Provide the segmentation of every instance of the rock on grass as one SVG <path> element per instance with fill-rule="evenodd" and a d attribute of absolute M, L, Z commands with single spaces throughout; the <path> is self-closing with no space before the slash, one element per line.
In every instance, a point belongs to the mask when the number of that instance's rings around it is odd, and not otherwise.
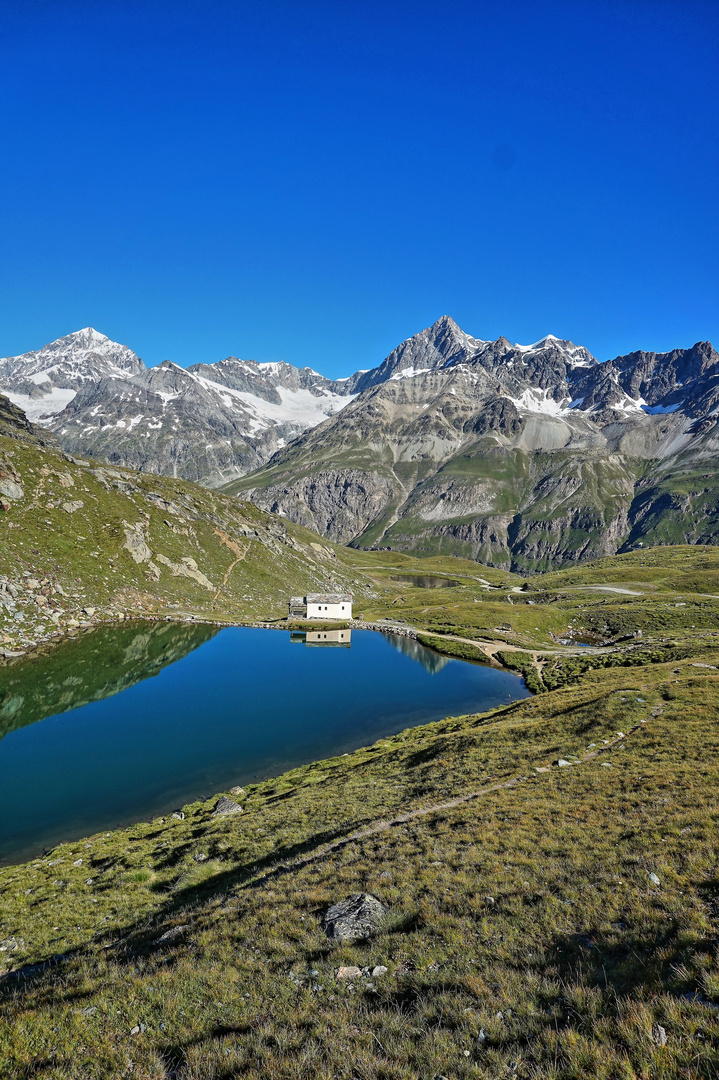
<path fill-rule="evenodd" d="M 227 796 L 221 796 L 216 803 L 212 812 L 212 816 L 220 816 L 232 814 L 242 813 L 242 807 Z"/>
<path fill-rule="evenodd" d="M 375 935 L 386 917 L 387 909 L 374 895 L 366 893 L 357 893 L 330 907 L 322 916 L 321 925 L 324 932 L 330 940 L 341 942 L 354 942 L 368 939 Z"/>

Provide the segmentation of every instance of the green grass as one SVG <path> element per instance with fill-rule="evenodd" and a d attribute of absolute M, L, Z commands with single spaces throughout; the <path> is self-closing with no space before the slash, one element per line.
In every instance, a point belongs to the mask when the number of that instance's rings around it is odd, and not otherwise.
<path fill-rule="evenodd" d="M 312 533 L 236 499 L 177 480 L 70 460 L 60 451 L 0 435 L 0 473 L 9 473 L 20 485 L 24 494 L 1 512 L 0 576 L 22 587 L 24 573 L 40 584 L 31 590 L 22 589 L 14 611 L 0 603 L 0 649 L 16 651 L 87 625 L 128 616 L 244 621 L 285 617 L 289 594 L 338 588 L 355 592 L 360 601 L 368 583 L 343 560 L 345 549 L 324 541 Z M 137 534 L 145 544 L 138 562 L 128 549 L 128 532 Z M 200 577 L 188 573 L 185 559 L 192 559 Z"/>
<path fill-rule="evenodd" d="M 410 731 L 350 755 L 309 766 L 248 789 L 243 816 L 228 821 L 210 817 L 211 802 L 185 807 L 186 820 L 164 819 L 59 848 L 33 864 L 1 870 L 4 935 L 25 942 L 9 959 L 15 967 L 62 954 L 51 966 L 4 982 L 0 1066 L 8 1076 L 86 1077 L 130 1075 L 145 1077 L 389 1077 L 714 1077 L 719 1049 L 716 861 L 719 836 L 716 702 L 719 674 L 672 662 L 586 674 L 579 683 L 483 716 L 452 719 Z M 363 888 L 380 896 L 392 913 L 378 938 L 364 945 L 331 947 L 319 928 L 319 913 L 336 900 Z M 373 822 L 453 800 L 514 778 L 521 782 L 354 839 L 347 839 Z M 339 965 L 388 966 L 387 975 L 344 983 L 334 978 Z M 719 648 L 707 648 L 703 661 L 719 663 Z M 570 769 L 553 766 L 559 757 L 579 760 Z M 657 1045 L 657 1024 L 667 1032 L 666 1046 Z M 164 943 L 157 940 L 172 927 L 184 928 Z"/>
<path fill-rule="evenodd" d="M 104 655 L 102 629 L 28 661 L 6 660 L 0 671 L 0 721 L 4 733 L 63 708 L 66 679 L 85 701 L 132 684 L 215 630 L 163 621 L 167 615 L 231 621 L 279 620 L 288 592 L 335 582 L 353 590 L 366 620 L 391 617 L 406 621 L 432 647 L 470 660 L 490 645 L 508 665 L 539 679 L 532 656 L 539 655 L 545 693 L 486 714 L 445 719 L 247 788 L 241 816 L 212 817 L 213 799 L 184 807 L 184 820 L 171 816 L 65 844 L 25 864 L 0 869 L 0 1077 L 81 1080 L 126 1077 L 154 1080 L 311 1080 L 520 1079 L 529 1080 L 714 1080 L 719 1060 L 719 609 L 711 594 L 719 577 L 719 552 L 713 548 L 655 548 L 530 579 L 441 554 L 422 560 L 398 553 L 345 550 L 224 496 L 174 481 L 123 473 L 115 486 L 50 450 L 0 441 L 25 486 L 26 498 L 4 513 L 0 572 L 15 581 L 25 571 L 60 584 L 68 613 L 93 603 L 104 620 L 119 611 L 156 617 L 145 634 L 130 622 L 124 655 Z M 333 948 L 320 930 L 320 915 L 330 904 L 362 889 L 374 892 L 390 911 L 376 939 Z M 124 552 L 124 522 L 143 520 L 148 546 L 176 563 L 188 550 L 213 584 L 229 576 L 219 595 L 163 567 L 158 579 Z M 93 508 L 70 514 L 51 506 L 54 470 L 67 471 Z M 418 570 L 459 580 L 455 588 L 426 591 L 392 578 Z M 563 648 L 556 639 L 594 634 L 606 643 L 600 651 Z M 348 983 L 335 977 L 345 964 L 368 971 Z M 216 529 L 249 553 L 239 562 Z M 632 589 L 637 596 L 592 590 L 594 584 Z M 51 694 L 33 693 L 39 667 Z M 4 621 L 5 639 L 17 643 L 22 634 Z M 156 496 L 177 504 L 179 516 L 156 504 Z"/>

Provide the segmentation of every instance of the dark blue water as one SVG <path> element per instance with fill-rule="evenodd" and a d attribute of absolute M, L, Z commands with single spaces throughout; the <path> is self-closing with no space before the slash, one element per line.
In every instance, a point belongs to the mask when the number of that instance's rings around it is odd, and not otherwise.
<path fill-rule="evenodd" d="M 367 631 L 352 631 L 350 647 L 311 647 L 283 632 L 229 627 L 143 680 L 108 697 L 64 711 L 13 730 L 0 740 L 0 861 L 26 859 L 57 843 L 168 812 L 187 802 L 309 762 L 348 751 L 405 728 L 448 716 L 488 709 L 528 695 L 522 681 L 506 671 L 439 656 L 414 641 Z M 14 684 L 14 702 L 22 697 Z M 58 687 L 58 674 L 48 686 Z"/>

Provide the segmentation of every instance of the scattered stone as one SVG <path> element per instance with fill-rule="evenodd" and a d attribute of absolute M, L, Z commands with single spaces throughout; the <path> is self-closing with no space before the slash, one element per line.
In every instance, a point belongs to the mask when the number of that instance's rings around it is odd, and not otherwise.
<path fill-rule="evenodd" d="M 217 801 L 212 812 L 212 816 L 219 816 L 242 813 L 243 809 L 238 803 L 226 796 L 221 796 Z"/>
<path fill-rule="evenodd" d="M 371 973 L 373 978 L 378 978 L 386 974 L 388 970 L 387 966 L 382 965 L 378 965 L 373 968 Z"/>
<path fill-rule="evenodd" d="M 559 767 L 567 767 L 573 764 L 568 759 L 559 758 L 557 763 Z"/>
<path fill-rule="evenodd" d="M 496 901 L 494 897 L 490 895 L 486 895 L 484 898 L 485 903 L 489 906 L 490 906 L 494 905 Z"/>
<path fill-rule="evenodd" d="M 83 613 L 89 617 L 95 616 L 96 611 L 96 607 L 87 607 L 83 609 Z"/>
<path fill-rule="evenodd" d="M 707 669 L 716 670 L 716 666 L 706 663 L 694 662 L 689 665 L 698 668 L 703 668 Z"/>
<path fill-rule="evenodd" d="M 22 499 L 24 496 L 24 491 L 21 485 L 9 479 L 0 480 L 0 495 L 4 495 L 9 499 Z"/>
<path fill-rule="evenodd" d="M 229 793 L 234 796 L 245 797 L 247 793 L 245 789 L 238 785 L 236 785 L 229 790 Z"/>
<path fill-rule="evenodd" d="M 539 774 L 544 773 L 551 771 L 549 766 L 544 766 L 542 767 L 535 767 L 535 772 Z"/>
<path fill-rule="evenodd" d="M 123 525 L 127 542 L 122 547 L 129 552 L 133 560 L 138 564 L 145 562 L 151 559 L 153 554 L 146 542 L 144 536 L 144 523 L 140 522 L 133 526 L 123 520 Z"/>
<path fill-rule="evenodd" d="M 26 944 L 22 938 L 11 937 L 0 941 L 0 952 L 8 952 L 13 953 L 19 951 Z"/>
<path fill-rule="evenodd" d="M 652 872 L 649 875 L 649 879 L 653 884 L 658 886 L 661 884 L 660 879 L 656 873 Z"/>
<path fill-rule="evenodd" d="M 83 862 L 83 858 L 79 858 L 71 864 L 73 865 L 71 866 L 77 867 L 81 866 Z"/>
<path fill-rule="evenodd" d="M 76 501 L 67 502 L 62 504 L 62 509 L 69 514 L 71 514 L 82 508 L 84 506 L 84 502 L 81 500 L 74 500 Z"/>
<path fill-rule="evenodd" d="M 189 929 L 189 924 L 184 924 L 171 928 L 166 931 L 155 940 L 155 944 L 163 945 L 171 943 L 178 940 L 184 936 L 186 931 Z"/>
<path fill-rule="evenodd" d="M 602 767 L 606 767 L 610 768 L 613 767 L 611 763 L 607 762 L 603 762 L 601 763 Z"/>
<path fill-rule="evenodd" d="M 349 980 L 359 978 L 361 977 L 362 973 L 359 967 L 355 966 L 343 966 L 338 969 L 335 977 L 339 980 Z"/>
<path fill-rule="evenodd" d="M 653 1028 L 652 1034 L 655 1044 L 661 1047 L 667 1046 L 667 1034 L 665 1028 L 657 1023 Z"/>
<path fill-rule="evenodd" d="M 178 812 L 173 812 L 172 817 L 173 818 L 179 820 L 184 820 L 185 816 L 184 812 L 180 811 L 176 811 Z"/>
<path fill-rule="evenodd" d="M 25 583 L 28 589 L 38 589 L 40 586 L 40 581 L 35 578 L 27 578 Z"/>
<path fill-rule="evenodd" d="M 193 856 L 193 860 L 198 863 L 201 863 L 208 860 L 208 856 L 203 853 L 198 853 Z"/>
<path fill-rule="evenodd" d="M 373 936 L 379 929 L 387 913 L 387 909 L 374 895 L 367 893 L 357 893 L 330 907 L 323 915 L 321 921 L 322 928 L 328 938 L 335 941 L 344 941 L 351 942 L 365 940 Z"/>

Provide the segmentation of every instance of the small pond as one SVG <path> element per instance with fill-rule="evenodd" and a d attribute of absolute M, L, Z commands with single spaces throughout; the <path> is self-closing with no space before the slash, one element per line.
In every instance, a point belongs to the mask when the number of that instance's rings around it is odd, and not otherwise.
<path fill-rule="evenodd" d="M 149 623 L 97 629 L 68 642 L 41 657 L 0 668 L 0 862 L 26 859 L 57 843 L 170 812 L 187 802 L 306 763 L 352 750 L 400 730 L 451 715 L 485 710 L 529 695 L 522 681 L 508 672 L 439 655 L 413 640 L 369 631 L 312 631 L 304 635 L 281 631 Z"/>
<path fill-rule="evenodd" d="M 407 574 L 400 576 L 395 576 L 391 579 L 395 582 L 407 584 L 420 588 L 428 589 L 447 588 L 456 587 L 463 584 L 459 581 L 435 575 L 423 574 Z"/>

